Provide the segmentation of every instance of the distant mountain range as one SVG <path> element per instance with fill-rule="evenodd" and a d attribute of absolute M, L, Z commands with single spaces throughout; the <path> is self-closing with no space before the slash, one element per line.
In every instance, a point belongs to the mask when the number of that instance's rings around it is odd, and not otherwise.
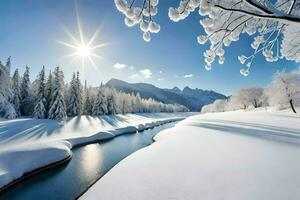
<path fill-rule="evenodd" d="M 129 83 L 121 80 L 115 79 L 110 79 L 105 85 L 109 87 L 114 87 L 115 89 L 123 91 L 127 93 L 139 93 L 142 98 L 152 98 L 156 100 L 164 103 L 175 104 L 180 104 L 185 106 L 192 111 L 200 111 L 203 106 L 209 104 L 213 102 L 217 99 L 224 99 L 228 98 L 224 95 L 210 90 L 204 90 L 196 88 L 197 89 L 193 89 L 186 87 L 181 91 L 177 86 L 172 89 L 165 89 L 159 88 L 151 84 L 141 83 Z"/>

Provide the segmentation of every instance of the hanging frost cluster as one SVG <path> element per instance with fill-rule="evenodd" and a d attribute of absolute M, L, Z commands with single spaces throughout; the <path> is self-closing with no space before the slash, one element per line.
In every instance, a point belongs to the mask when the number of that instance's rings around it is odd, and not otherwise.
<path fill-rule="evenodd" d="M 170 19 L 176 22 L 180 20 L 184 19 L 189 16 L 190 13 L 194 11 L 198 6 L 199 8 L 200 0 L 182 0 L 182 2 L 181 0 L 178 8 L 176 8 L 170 7 L 169 10 L 168 14 Z"/>
<path fill-rule="evenodd" d="M 159 2 L 159 0 L 145 0 L 140 4 L 135 7 L 135 4 L 139 3 L 138 2 L 137 0 L 132 0 L 130 3 L 126 0 L 115 0 L 115 2 L 117 9 L 125 15 L 125 23 L 128 27 L 132 27 L 135 25 L 139 25 L 141 30 L 142 32 L 143 30 L 143 39 L 147 42 L 151 41 L 151 37 L 150 33 L 158 33 L 160 30 L 160 25 L 156 23 L 153 19 L 153 17 L 157 14 L 158 10 L 157 6 Z"/>
<path fill-rule="evenodd" d="M 210 43 L 209 49 L 204 52 L 205 63 L 205 67 L 208 71 L 212 69 L 212 64 L 217 60 L 219 64 L 225 63 L 225 47 L 229 47 L 231 43 L 239 40 L 242 34 L 246 34 L 254 38 L 251 46 L 254 52 L 250 55 L 241 55 L 237 58 L 244 67 L 239 72 L 244 76 L 248 76 L 254 59 L 258 53 L 262 54 L 268 62 L 275 62 L 283 58 L 300 62 L 300 0 L 277 0 L 273 1 L 269 0 L 228 0 L 224 1 L 216 0 L 179 0 L 179 4 L 177 8 L 170 7 L 168 13 L 170 19 L 175 22 L 182 20 L 189 16 L 191 12 L 197 11 L 201 17 L 200 24 L 204 29 L 206 34 L 197 36 L 197 42 L 200 44 Z M 127 13 L 131 8 L 134 2 L 128 5 L 125 0 L 115 0 L 118 9 L 126 15 L 129 20 L 131 16 L 135 19 L 138 15 L 129 15 Z M 146 38 L 150 36 L 148 23 L 152 22 L 148 11 L 148 21 L 140 20 L 134 20 L 130 25 L 140 23 L 141 28 L 144 32 L 149 34 Z M 151 5 L 156 8 L 158 1 L 144 0 L 144 4 L 148 2 Z M 134 8 L 131 12 L 136 13 L 134 9 L 142 9 L 140 8 Z M 145 30 L 143 23 L 145 23 Z"/>

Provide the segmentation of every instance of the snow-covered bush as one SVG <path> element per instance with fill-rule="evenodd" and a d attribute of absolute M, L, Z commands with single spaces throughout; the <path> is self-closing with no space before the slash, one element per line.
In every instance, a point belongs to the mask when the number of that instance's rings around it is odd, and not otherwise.
<path fill-rule="evenodd" d="M 205 106 L 202 108 L 201 112 L 205 113 L 212 112 L 220 112 L 238 110 L 243 109 L 247 109 L 256 108 L 262 106 L 264 102 L 263 101 L 263 89 L 261 88 L 243 88 L 239 90 L 227 100 L 217 100 L 213 103 Z"/>
<path fill-rule="evenodd" d="M 202 113 L 217 112 L 224 112 L 225 110 L 226 105 L 227 101 L 227 100 L 222 99 L 218 99 L 216 100 L 211 104 L 203 106 L 201 110 Z"/>
<path fill-rule="evenodd" d="M 256 108 L 260 106 L 261 105 L 263 90 L 262 88 L 244 88 L 239 90 L 238 89 L 237 93 L 231 96 L 226 109 L 229 110 L 245 109 L 250 108 Z"/>
<path fill-rule="evenodd" d="M 269 104 L 273 106 L 276 106 L 281 109 L 281 108 L 285 108 L 290 107 L 295 114 L 297 110 L 293 107 L 296 105 L 300 105 L 300 68 L 289 73 L 283 71 L 281 72 L 276 73 L 271 84 L 265 89 L 264 93 L 267 98 Z"/>

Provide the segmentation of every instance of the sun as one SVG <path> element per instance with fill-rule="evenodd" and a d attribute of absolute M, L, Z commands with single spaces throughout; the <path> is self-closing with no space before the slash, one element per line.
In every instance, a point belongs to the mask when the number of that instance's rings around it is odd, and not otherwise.
<path fill-rule="evenodd" d="M 56 41 L 61 44 L 74 50 L 71 54 L 66 55 L 65 57 L 71 57 L 73 62 L 78 59 L 81 59 L 81 66 L 84 71 L 86 60 L 88 60 L 96 70 L 96 65 L 94 59 L 94 58 L 103 59 L 101 60 L 105 59 L 100 55 L 96 53 L 96 50 L 107 45 L 107 43 L 96 43 L 95 45 L 95 39 L 96 41 L 99 31 L 99 27 L 96 29 L 90 38 L 85 37 L 84 34 L 81 21 L 80 19 L 78 7 L 76 2 L 75 0 L 76 15 L 76 19 L 78 32 L 78 36 L 77 37 L 73 34 L 65 27 L 64 26 L 64 30 L 72 42 L 67 42 L 59 40 Z"/>
<path fill-rule="evenodd" d="M 90 48 L 88 46 L 84 45 L 81 45 L 77 47 L 77 51 L 76 52 L 78 56 L 82 57 L 86 57 L 91 56 Z"/>

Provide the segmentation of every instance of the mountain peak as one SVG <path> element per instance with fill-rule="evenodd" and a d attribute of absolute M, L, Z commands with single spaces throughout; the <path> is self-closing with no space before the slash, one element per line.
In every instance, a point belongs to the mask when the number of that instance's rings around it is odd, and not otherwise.
<path fill-rule="evenodd" d="M 155 86 L 151 84 L 145 83 L 130 83 L 120 80 L 113 78 L 106 83 L 106 86 L 114 87 L 116 89 L 128 93 L 139 93 L 141 97 L 146 99 L 151 98 L 164 103 L 171 104 L 177 104 L 184 105 L 192 111 L 200 111 L 201 107 L 205 105 L 213 102 L 217 99 L 223 99 L 227 98 L 224 95 L 213 92 L 214 91 L 208 92 L 204 92 L 198 89 L 192 89 L 187 86 L 181 91 L 177 86 L 172 89 L 162 89 Z"/>
<path fill-rule="evenodd" d="M 106 84 L 117 83 L 126 83 L 126 82 L 115 78 L 111 78 Z"/>
<path fill-rule="evenodd" d="M 194 90 L 189 87 L 187 85 L 185 88 L 184 86 L 183 92 Z"/>
<path fill-rule="evenodd" d="M 176 91 L 182 91 L 176 86 L 171 90 Z"/>

